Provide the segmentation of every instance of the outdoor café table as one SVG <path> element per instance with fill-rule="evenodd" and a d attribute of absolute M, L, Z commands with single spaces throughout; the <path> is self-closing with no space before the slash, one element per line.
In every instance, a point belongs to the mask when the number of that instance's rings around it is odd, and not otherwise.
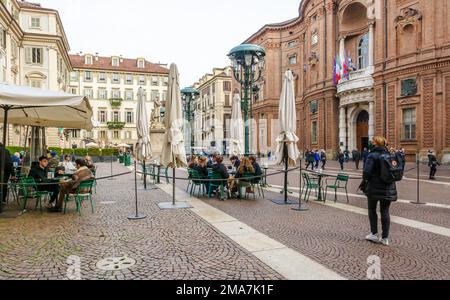
<path fill-rule="evenodd" d="M 322 202 L 323 200 L 322 196 L 323 184 L 322 186 L 323 179 L 328 178 L 326 177 L 331 177 L 332 175 L 321 172 L 314 172 L 313 175 L 314 176 L 318 179 L 318 196 L 316 201 L 318 202 Z"/>

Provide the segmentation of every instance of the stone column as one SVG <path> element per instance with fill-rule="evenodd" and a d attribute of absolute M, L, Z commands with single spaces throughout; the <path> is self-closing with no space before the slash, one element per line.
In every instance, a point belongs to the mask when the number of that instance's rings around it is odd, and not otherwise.
<path fill-rule="evenodd" d="M 347 145 L 346 146 L 347 138 L 347 133 L 346 114 L 346 109 L 345 107 L 341 107 L 340 110 L 340 119 L 339 126 L 340 148 L 343 152 L 344 151 Z"/>
<path fill-rule="evenodd" d="M 375 122 L 374 107 L 374 102 L 372 101 L 373 102 L 369 102 L 369 139 L 371 139 L 374 137 L 375 133 L 375 128 L 374 124 Z"/>
<path fill-rule="evenodd" d="M 345 37 L 343 36 L 341 37 L 340 38 L 339 54 L 341 58 L 342 60 L 345 56 Z"/>
<path fill-rule="evenodd" d="M 350 152 L 357 147 L 354 145 L 355 139 L 356 138 L 354 134 L 355 132 L 355 124 L 351 117 L 352 110 L 348 109 L 347 113 L 347 117 L 348 125 L 347 123 L 348 133 L 348 142 L 346 146 L 347 146 Z"/>
<path fill-rule="evenodd" d="M 368 56 L 369 54 L 369 59 L 368 64 L 369 62 L 369 67 L 373 67 L 374 65 L 374 27 L 375 21 L 373 20 L 371 20 L 369 24 L 369 51 Z"/>

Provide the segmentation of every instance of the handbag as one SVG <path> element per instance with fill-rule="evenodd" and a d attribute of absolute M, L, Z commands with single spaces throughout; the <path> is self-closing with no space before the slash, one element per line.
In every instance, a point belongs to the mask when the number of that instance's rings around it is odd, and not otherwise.
<path fill-rule="evenodd" d="M 358 192 L 360 190 L 365 194 L 367 193 L 368 185 L 368 181 L 364 180 L 362 180 L 362 181 L 358 188 Z"/>

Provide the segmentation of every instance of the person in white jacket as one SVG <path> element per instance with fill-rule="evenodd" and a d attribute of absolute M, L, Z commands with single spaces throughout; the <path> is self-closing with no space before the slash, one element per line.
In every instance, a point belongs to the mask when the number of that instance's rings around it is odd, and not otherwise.
<path fill-rule="evenodd" d="M 65 172 L 70 174 L 75 172 L 77 170 L 75 165 L 72 162 L 71 156 L 70 155 L 66 155 L 64 158 L 64 162 L 61 165 L 65 168 Z"/>

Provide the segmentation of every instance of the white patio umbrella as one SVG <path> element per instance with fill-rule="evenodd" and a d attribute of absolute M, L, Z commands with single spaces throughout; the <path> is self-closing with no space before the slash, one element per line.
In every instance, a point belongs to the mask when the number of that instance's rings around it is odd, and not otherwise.
<path fill-rule="evenodd" d="M 98 144 L 94 143 L 87 143 L 85 147 L 89 149 L 98 148 L 100 148 Z"/>
<path fill-rule="evenodd" d="M 146 161 L 152 159 L 152 151 L 150 142 L 149 127 L 150 125 L 145 99 L 143 96 L 143 92 L 142 88 L 139 88 L 138 95 L 138 102 L 136 110 L 137 116 L 137 129 L 138 141 L 136 151 L 137 155 L 136 158 L 138 160 L 143 162 L 144 187 L 146 190 L 147 186 L 146 181 L 147 177 L 146 170 Z M 127 218 L 133 220 L 138 220 L 146 218 L 146 215 L 140 214 L 138 208 L 137 181 L 137 163 L 135 159 L 134 167 L 135 165 L 135 213 Z M 122 143 L 119 147 L 124 145 Z"/>
<path fill-rule="evenodd" d="M 28 87 L 5 84 L 0 84 L 0 108 L 4 109 L 4 114 L 0 114 L 0 122 L 7 124 L 44 127 L 79 129 L 92 130 L 93 126 L 92 121 L 93 112 L 88 100 L 84 97 L 62 92 L 58 92 Z"/>
<path fill-rule="evenodd" d="M 173 168 L 173 202 L 170 208 L 181 208 L 180 206 L 176 206 L 175 195 L 175 169 L 178 167 L 183 167 L 187 166 L 186 151 L 184 141 L 184 136 L 182 131 L 183 123 L 183 116 L 178 68 L 175 64 L 171 64 L 170 68 L 166 106 L 166 112 L 164 121 L 166 130 L 165 140 L 163 146 L 161 162 L 162 165 Z"/>
<path fill-rule="evenodd" d="M 146 105 L 145 100 L 142 93 L 142 88 L 139 88 L 138 95 L 138 102 L 136 111 L 137 115 L 137 131 L 138 137 L 137 152 L 137 156 L 138 160 L 143 161 L 150 160 L 152 157 L 152 151 L 151 147 L 149 129 L 150 123 L 147 109 Z"/>
<path fill-rule="evenodd" d="M 230 127 L 231 125 L 230 149 L 230 154 L 235 155 L 239 155 L 244 154 L 244 147 L 243 143 L 244 137 L 244 124 L 242 116 L 241 103 L 241 99 L 239 94 L 236 94 L 233 99 L 232 113 L 232 117 Z"/>
<path fill-rule="evenodd" d="M 276 139 L 277 145 L 277 150 L 278 164 L 285 163 L 285 174 L 284 191 L 285 197 L 284 202 L 274 202 L 278 204 L 290 204 L 288 201 L 288 193 L 287 182 L 289 165 L 295 165 L 300 154 L 297 144 L 299 140 L 296 134 L 297 119 L 296 116 L 295 93 L 294 76 L 291 70 L 287 70 L 284 76 L 284 79 L 281 96 L 280 95 L 279 114 L 279 121 L 280 133 Z"/>
<path fill-rule="evenodd" d="M 120 144 L 115 147 L 116 148 L 130 148 L 130 145 L 123 143 Z"/>
<path fill-rule="evenodd" d="M 92 117 L 92 109 L 87 99 L 82 96 L 78 96 L 62 92 L 57 92 L 46 90 L 9 84 L 0 83 L 0 107 L 5 112 L 0 115 L 0 123 L 3 123 L 3 144 L 6 145 L 6 140 L 8 124 L 42 127 L 48 127 L 92 130 L 93 126 L 91 121 Z M 1 169 L 3 170 L 4 162 L 2 159 Z M 1 183 L 3 180 L 3 172 L 1 172 Z M 33 151 L 37 153 L 38 149 L 34 148 Z"/>
<path fill-rule="evenodd" d="M 280 133 L 276 140 L 277 144 L 277 150 L 278 164 L 285 162 L 285 148 L 287 145 L 287 158 L 289 165 L 295 165 L 300 155 L 297 143 L 298 143 L 299 139 L 296 134 L 297 121 L 295 99 L 295 90 L 294 77 L 293 72 L 289 70 L 285 73 L 279 107 L 279 121 Z"/>

